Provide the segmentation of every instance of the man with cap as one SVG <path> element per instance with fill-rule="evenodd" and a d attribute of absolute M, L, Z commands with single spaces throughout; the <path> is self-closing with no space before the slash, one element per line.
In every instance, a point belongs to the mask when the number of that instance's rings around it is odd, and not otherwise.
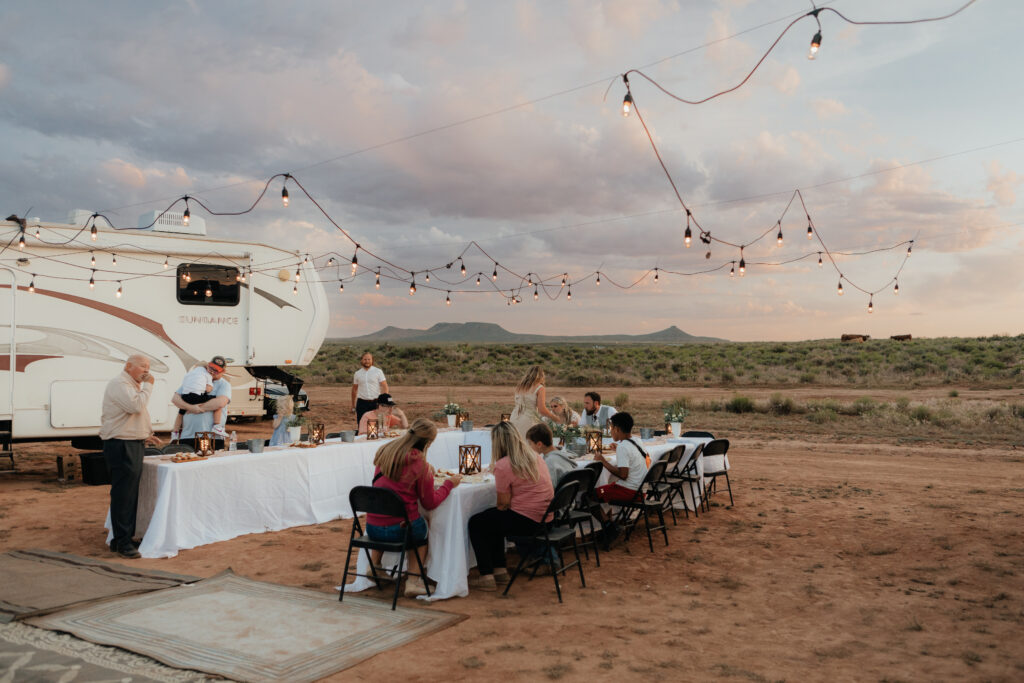
<path fill-rule="evenodd" d="M 385 431 L 393 427 L 408 428 L 409 424 L 407 417 L 401 409 L 397 408 L 395 402 L 390 394 L 382 393 L 377 398 L 377 408 L 363 414 L 359 423 L 358 434 L 367 434 L 367 424 L 375 421 L 379 418 L 383 420 Z"/>
<path fill-rule="evenodd" d="M 182 401 L 190 406 L 198 406 L 206 403 L 215 397 L 213 384 L 222 377 L 226 369 L 226 361 L 224 356 L 214 356 L 207 364 L 198 364 L 185 375 L 178 393 Z M 212 420 L 213 424 L 212 431 L 222 437 L 226 436 L 223 424 L 223 405 L 219 405 L 213 412 Z M 177 440 L 181 432 L 183 417 L 190 410 L 180 407 L 171 436 L 172 441 Z"/>

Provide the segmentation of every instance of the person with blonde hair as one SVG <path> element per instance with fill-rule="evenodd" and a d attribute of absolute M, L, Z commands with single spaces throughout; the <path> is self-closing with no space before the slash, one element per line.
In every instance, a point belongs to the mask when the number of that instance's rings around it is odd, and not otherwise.
<path fill-rule="evenodd" d="M 372 486 L 393 490 L 405 504 L 413 539 L 418 541 L 427 539 L 428 530 L 426 523 L 419 513 L 420 504 L 426 510 L 432 510 L 438 507 L 461 481 L 461 475 L 450 476 L 439 488 L 434 488 L 433 470 L 426 461 L 426 452 L 436 438 L 437 428 L 432 422 L 424 418 L 417 418 L 405 433 L 378 449 L 374 458 L 375 471 Z M 405 535 L 404 522 L 401 518 L 372 514 L 366 514 L 366 533 L 373 541 L 400 542 Z M 422 577 L 410 577 L 406 583 L 405 596 L 412 597 L 426 593 Z M 372 551 L 371 560 L 374 565 L 379 565 L 381 556 L 380 551 Z M 414 551 L 407 551 L 407 567 L 415 566 Z"/>
<path fill-rule="evenodd" d="M 516 428 L 521 436 L 525 436 L 527 431 L 534 425 L 540 422 L 542 417 L 555 421 L 556 417 L 547 407 L 544 388 L 545 374 L 542 368 L 538 365 L 534 365 L 526 373 L 515 389 L 515 406 L 511 415 L 511 422 Z"/>
<path fill-rule="evenodd" d="M 469 582 L 473 589 L 496 592 L 498 583 L 507 583 L 509 578 L 506 565 L 505 544 L 507 537 L 531 535 L 542 520 L 554 493 L 549 471 L 541 457 L 534 452 L 512 424 L 504 422 L 495 426 L 491 431 L 492 465 L 497 497 L 496 506 L 483 511 L 470 518 L 468 525 L 469 536 L 476 558 L 480 577 Z"/>
<path fill-rule="evenodd" d="M 275 416 L 273 420 L 273 432 L 269 444 L 271 446 L 285 445 L 290 444 L 288 430 L 289 423 L 294 411 L 294 400 L 289 394 L 275 399 Z"/>
<path fill-rule="evenodd" d="M 555 424 L 559 424 L 569 426 L 578 426 L 580 419 L 580 415 L 569 407 L 566 400 L 563 397 L 557 396 L 550 399 L 550 409 L 555 417 L 551 420 Z"/>

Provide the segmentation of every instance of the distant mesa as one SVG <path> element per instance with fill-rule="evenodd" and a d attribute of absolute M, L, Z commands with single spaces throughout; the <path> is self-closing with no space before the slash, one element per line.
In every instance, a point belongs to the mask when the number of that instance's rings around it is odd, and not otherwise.
<path fill-rule="evenodd" d="M 614 335 L 562 336 L 512 333 L 497 324 L 478 322 L 464 323 L 438 323 L 426 330 L 411 329 L 388 326 L 371 334 L 348 338 L 334 338 L 330 341 L 358 342 L 427 343 L 515 343 L 520 344 L 543 343 L 606 344 L 640 343 L 679 344 L 701 342 L 723 342 L 729 340 L 691 335 L 674 326 L 650 334 L 638 335 L 618 334 Z"/>

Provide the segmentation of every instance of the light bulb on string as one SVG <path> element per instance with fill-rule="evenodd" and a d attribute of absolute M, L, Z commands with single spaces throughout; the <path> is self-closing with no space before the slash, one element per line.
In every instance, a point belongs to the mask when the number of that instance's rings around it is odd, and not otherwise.
<path fill-rule="evenodd" d="M 330 256 L 326 264 L 329 267 L 334 265 L 334 262 L 335 260 L 333 256 L 331 258 Z"/>
<path fill-rule="evenodd" d="M 656 283 L 659 281 L 659 277 L 658 268 L 655 268 L 654 281 Z"/>
<path fill-rule="evenodd" d="M 567 282 L 566 280 L 566 276 L 563 276 L 562 280 L 561 281 L 561 287 L 565 287 Z"/>
<path fill-rule="evenodd" d="M 117 264 L 117 258 L 116 253 L 112 253 L 112 265 L 116 266 Z"/>
<path fill-rule="evenodd" d="M 481 277 L 478 275 L 476 279 L 476 286 L 480 286 L 481 282 Z"/>
<path fill-rule="evenodd" d="M 533 295 L 534 300 L 537 301 L 539 298 L 539 294 L 538 289 L 535 285 L 535 289 Z"/>
<path fill-rule="evenodd" d="M 118 281 L 118 288 L 115 294 L 116 299 L 117 298 L 121 298 L 123 293 L 123 289 L 121 281 Z"/>
<path fill-rule="evenodd" d="M 32 277 L 29 285 L 28 290 L 31 294 L 35 292 L 34 281 L 35 274 L 32 274 Z"/>
<path fill-rule="evenodd" d="M 729 277 L 734 279 L 735 275 L 735 262 L 730 262 L 733 264 L 730 268 Z"/>
<path fill-rule="evenodd" d="M 93 270 L 91 274 L 89 282 L 89 286 L 90 290 L 94 290 L 95 286 L 95 279 L 94 281 L 95 270 Z"/>
<path fill-rule="evenodd" d="M 293 287 L 293 295 L 297 295 L 298 293 L 298 288 L 296 283 Z"/>
<path fill-rule="evenodd" d="M 567 300 L 570 301 L 571 301 L 572 295 L 571 290 L 571 286 L 570 286 L 567 291 Z"/>
<path fill-rule="evenodd" d="M 745 276 L 746 267 L 745 264 L 745 260 L 743 256 L 742 249 L 741 250 L 741 257 L 738 266 L 740 278 L 741 277 Z"/>
<path fill-rule="evenodd" d="M 410 296 L 414 295 L 416 291 L 416 285 L 414 279 L 411 283 L 409 291 Z"/>
<path fill-rule="evenodd" d="M 783 243 L 783 235 L 781 227 L 781 222 L 778 223 L 779 228 L 777 236 L 777 245 L 782 247 Z"/>
<path fill-rule="evenodd" d="M 912 249 L 913 244 L 913 240 L 911 240 L 906 253 L 907 257 L 910 257 Z"/>
<path fill-rule="evenodd" d="M 819 252 L 818 266 L 819 268 L 823 267 L 823 262 L 821 252 Z"/>
<path fill-rule="evenodd" d="M 344 285 L 343 282 L 339 281 L 339 293 L 343 293 L 344 289 Z"/>
<path fill-rule="evenodd" d="M 622 112 L 624 117 L 628 117 L 634 105 L 633 99 L 630 92 L 628 90 L 624 97 L 622 107 Z"/>
<path fill-rule="evenodd" d="M 598 271 L 596 279 L 596 285 L 599 286 L 600 286 L 601 283 L 600 274 Z"/>
<path fill-rule="evenodd" d="M 242 280 L 242 274 L 241 270 L 237 270 L 239 271 L 236 271 L 236 282 L 241 282 Z"/>
<path fill-rule="evenodd" d="M 246 277 L 244 269 L 243 271 L 240 271 L 240 281 L 243 283 L 247 282 L 246 281 Z"/>
<path fill-rule="evenodd" d="M 493 269 L 492 276 L 492 281 L 496 281 L 498 275 L 497 270 L 498 263 L 496 262 L 495 261 L 494 271 Z"/>
<path fill-rule="evenodd" d="M 839 280 L 837 291 L 837 295 L 842 296 L 844 292 L 843 290 L 842 279 Z"/>
<path fill-rule="evenodd" d="M 24 250 L 26 244 L 25 239 L 24 233 L 24 229 L 22 229 L 19 238 L 19 242 L 18 244 L 19 250 Z"/>
<path fill-rule="evenodd" d="M 98 229 L 96 224 L 95 215 L 93 217 L 93 223 L 90 229 L 90 236 L 92 241 L 96 241 L 98 236 Z"/>
<path fill-rule="evenodd" d="M 307 253 L 304 257 L 303 263 L 304 265 L 309 263 L 309 256 Z"/>
<path fill-rule="evenodd" d="M 96 266 L 96 261 L 95 257 L 94 252 L 90 251 L 90 257 L 91 255 L 90 262 L 92 266 Z"/>
<path fill-rule="evenodd" d="M 208 284 L 207 287 L 204 293 L 206 298 L 212 298 L 213 293 L 211 288 Z"/>
<path fill-rule="evenodd" d="M 814 60 L 820 48 L 822 37 L 821 32 L 817 31 L 811 41 L 808 56 L 808 60 Z"/>
<path fill-rule="evenodd" d="M 528 274 L 528 286 L 533 286 L 532 273 L 530 274 Z"/>
<path fill-rule="evenodd" d="M 190 210 L 188 206 L 188 199 L 186 196 L 185 203 L 186 201 L 186 206 L 183 213 L 182 222 L 184 226 L 190 226 Z"/>
<path fill-rule="evenodd" d="M 34 235 L 37 240 L 41 238 L 41 234 L 40 229 L 37 225 L 35 231 Z"/>
<path fill-rule="evenodd" d="M 873 305 L 873 295 L 869 295 L 868 314 L 873 313 L 874 308 Z"/>
<path fill-rule="evenodd" d="M 301 264 L 297 264 L 294 279 L 296 283 L 300 281 L 301 273 L 300 275 Z"/>
<path fill-rule="evenodd" d="M 186 270 L 186 271 L 183 276 L 183 279 L 187 282 L 191 282 L 191 277 L 190 272 Z"/>
<path fill-rule="evenodd" d="M 375 289 L 379 290 L 381 286 L 380 279 L 380 271 L 379 268 L 376 274 Z"/>
<path fill-rule="evenodd" d="M 430 274 L 428 270 L 425 275 L 425 282 L 429 283 L 430 281 Z"/>
<path fill-rule="evenodd" d="M 446 302 L 445 302 L 447 306 L 451 306 L 451 304 L 450 291 L 449 291 L 446 296 Z"/>
<path fill-rule="evenodd" d="M 813 239 L 813 230 L 812 226 L 809 221 L 806 234 L 807 239 L 809 240 Z"/>
<path fill-rule="evenodd" d="M 284 187 L 281 194 L 282 202 L 283 207 L 289 207 L 289 195 L 288 191 L 286 187 Z"/>
<path fill-rule="evenodd" d="M 684 233 L 684 244 L 686 248 L 690 248 L 692 240 L 692 233 L 691 229 L 688 224 Z"/>
<path fill-rule="evenodd" d="M 357 251 L 358 253 L 358 244 L 352 258 L 351 262 L 351 266 L 352 274 L 355 274 L 358 266 Z"/>
<path fill-rule="evenodd" d="M 894 289 L 893 291 L 894 295 L 898 296 L 900 291 L 898 281 L 894 284 Z"/>
<path fill-rule="evenodd" d="M 460 271 L 462 276 L 465 277 L 466 273 L 466 269 L 464 263 L 460 257 Z"/>
<path fill-rule="evenodd" d="M 165 270 L 169 268 L 169 257 L 165 257 L 165 261 L 163 265 L 163 267 Z"/>

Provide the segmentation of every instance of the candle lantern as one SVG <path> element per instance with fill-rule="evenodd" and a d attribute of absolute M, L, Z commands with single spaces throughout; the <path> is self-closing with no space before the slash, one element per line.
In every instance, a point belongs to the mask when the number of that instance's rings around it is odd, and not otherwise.
<path fill-rule="evenodd" d="M 511 418 L 511 414 L 502 413 L 500 418 L 501 422 L 510 422 Z"/>
<path fill-rule="evenodd" d="M 324 443 L 325 439 L 325 425 L 322 423 L 316 423 L 311 425 L 309 439 L 311 443 L 319 445 Z"/>
<path fill-rule="evenodd" d="M 465 412 L 457 414 L 456 418 L 456 422 L 455 426 L 460 428 L 463 422 L 469 419 L 469 412 Z"/>
<path fill-rule="evenodd" d="M 196 432 L 194 440 L 194 449 L 197 454 L 202 457 L 208 457 L 213 455 L 215 446 L 215 434 L 212 432 Z"/>
<path fill-rule="evenodd" d="M 482 458 L 480 445 L 459 445 L 459 470 L 460 474 L 468 475 L 481 472 L 481 464 Z"/>
<path fill-rule="evenodd" d="M 602 435 L 601 431 L 589 431 L 586 435 L 586 443 L 588 452 L 597 454 L 601 454 L 603 446 Z"/>
<path fill-rule="evenodd" d="M 367 440 L 375 440 L 379 438 L 378 422 L 374 421 L 367 421 L 367 431 L 366 436 Z"/>

